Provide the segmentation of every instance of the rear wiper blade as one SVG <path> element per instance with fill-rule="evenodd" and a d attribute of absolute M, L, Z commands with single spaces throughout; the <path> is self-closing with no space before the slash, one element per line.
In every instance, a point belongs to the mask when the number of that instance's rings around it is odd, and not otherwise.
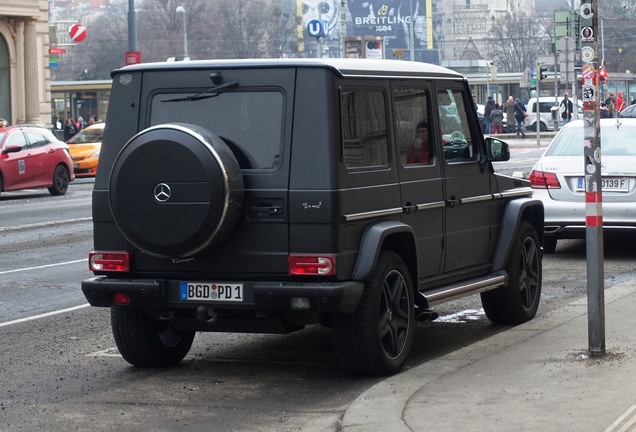
<path fill-rule="evenodd" d="M 190 96 L 164 100 L 161 102 L 173 102 L 190 101 L 194 101 L 214 97 L 218 96 L 221 92 L 221 90 L 230 89 L 228 88 L 238 87 L 239 84 L 238 81 L 232 81 L 222 85 L 211 88 L 199 93 Z"/>

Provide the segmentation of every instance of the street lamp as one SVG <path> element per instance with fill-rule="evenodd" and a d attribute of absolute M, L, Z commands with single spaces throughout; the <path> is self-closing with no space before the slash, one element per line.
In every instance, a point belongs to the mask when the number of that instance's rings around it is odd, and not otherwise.
<path fill-rule="evenodd" d="M 189 60 L 188 49 L 187 25 L 186 13 L 186 9 L 182 6 L 178 6 L 176 9 L 176 13 L 182 13 L 183 15 L 183 42 L 184 60 Z"/>

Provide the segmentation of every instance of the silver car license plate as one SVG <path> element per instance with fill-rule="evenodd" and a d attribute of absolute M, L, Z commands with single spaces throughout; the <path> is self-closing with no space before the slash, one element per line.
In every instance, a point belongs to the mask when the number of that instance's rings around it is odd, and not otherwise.
<path fill-rule="evenodd" d="M 243 283 L 197 282 L 190 282 L 182 281 L 179 285 L 179 294 L 180 300 L 186 300 L 228 302 L 244 302 Z"/>
<path fill-rule="evenodd" d="M 629 178 L 625 177 L 602 177 L 602 191 L 613 192 L 628 192 Z M 583 177 L 579 177 L 578 182 L 577 189 L 581 191 L 585 190 L 585 185 Z"/>

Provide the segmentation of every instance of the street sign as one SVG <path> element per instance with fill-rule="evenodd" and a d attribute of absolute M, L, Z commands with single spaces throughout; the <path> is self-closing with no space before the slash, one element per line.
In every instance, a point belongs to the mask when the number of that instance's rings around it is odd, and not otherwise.
<path fill-rule="evenodd" d="M 541 55 L 543 56 L 538 56 L 538 62 L 545 66 L 554 66 L 555 64 L 555 57 L 552 55 Z"/>
<path fill-rule="evenodd" d="M 64 48 L 59 48 L 55 47 L 53 48 L 49 48 L 49 54 L 55 55 L 64 54 L 66 52 Z"/>
<path fill-rule="evenodd" d="M 570 11 L 566 10 L 562 11 L 555 11 L 554 14 L 554 22 L 557 23 L 568 23 L 570 20 Z"/>
<path fill-rule="evenodd" d="M 74 42 L 80 42 L 84 40 L 87 34 L 86 32 L 86 28 L 83 24 L 76 23 L 69 28 L 69 34 L 71 38 Z"/>
<path fill-rule="evenodd" d="M 58 65 L 58 58 L 56 57 L 49 57 L 49 67 L 57 67 Z"/>
<path fill-rule="evenodd" d="M 326 31 L 328 27 L 328 22 L 315 19 L 308 22 L 307 27 L 307 31 L 309 35 L 314 37 L 319 38 L 326 36 Z"/>
<path fill-rule="evenodd" d="M 138 51 L 130 51 L 125 53 L 125 65 L 129 65 L 141 63 L 141 53 Z"/>

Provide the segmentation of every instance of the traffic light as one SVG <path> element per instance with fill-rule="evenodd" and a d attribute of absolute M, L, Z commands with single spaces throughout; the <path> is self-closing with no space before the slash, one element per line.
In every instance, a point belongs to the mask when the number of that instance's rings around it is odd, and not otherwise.
<path fill-rule="evenodd" d="M 598 76 L 601 84 L 605 83 L 607 79 L 607 72 L 604 68 L 600 68 L 598 72 Z"/>
<path fill-rule="evenodd" d="M 540 69 L 539 75 L 539 79 L 541 80 L 545 80 L 547 77 L 547 75 L 545 74 L 547 71 L 547 67 L 542 66 L 538 69 Z"/>

